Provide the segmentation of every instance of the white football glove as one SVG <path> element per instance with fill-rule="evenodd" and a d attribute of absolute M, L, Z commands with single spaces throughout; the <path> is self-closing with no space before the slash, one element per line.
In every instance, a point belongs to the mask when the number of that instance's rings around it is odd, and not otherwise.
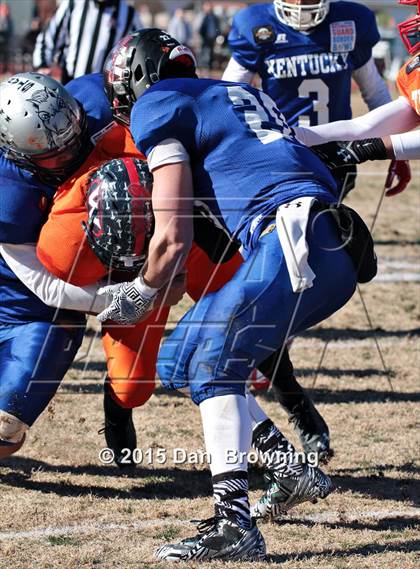
<path fill-rule="evenodd" d="M 101 323 L 110 320 L 120 324 L 132 324 L 136 323 L 146 315 L 153 307 L 154 301 L 158 293 L 158 289 L 152 288 L 145 284 L 141 274 L 133 281 L 103 287 L 98 290 L 98 295 L 112 295 L 112 303 L 96 317 Z"/>

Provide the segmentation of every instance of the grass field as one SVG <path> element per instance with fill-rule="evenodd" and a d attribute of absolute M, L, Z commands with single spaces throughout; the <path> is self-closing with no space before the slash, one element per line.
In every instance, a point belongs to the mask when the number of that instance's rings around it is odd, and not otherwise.
<path fill-rule="evenodd" d="M 418 413 L 419 391 L 418 341 L 419 337 L 419 164 L 413 164 L 414 173 L 411 188 L 400 196 L 384 200 L 373 230 L 380 262 L 379 278 L 362 288 L 344 309 L 294 342 L 291 352 L 299 378 L 308 389 L 329 424 L 336 455 L 327 468 L 339 490 L 322 503 L 299 506 L 278 525 L 261 524 L 272 565 L 295 569 L 320 568 L 419 568 L 419 508 L 420 484 L 417 457 L 420 446 Z M 102 465 L 97 455 L 105 443 L 97 431 L 103 424 L 101 385 L 105 369 L 101 347 L 95 338 L 93 322 L 81 353 L 89 352 L 89 358 L 79 357 L 66 378 L 56 398 L 31 431 L 22 452 L 0 464 L 0 569 L 95 568 L 107 569 L 162 568 L 153 558 L 153 551 L 160 543 L 188 536 L 195 528 L 187 520 L 211 516 L 210 479 L 205 466 L 173 463 L 173 448 L 180 447 L 192 452 L 203 447 L 198 410 L 184 397 L 164 393 L 159 387 L 147 405 L 134 413 L 140 449 L 152 449 L 133 473 L 122 475 L 115 466 Z M 349 200 L 370 223 L 374 218 L 385 179 L 385 164 L 374 163 L 361 168 L 357 189 Z M 259 395 L 260 402 L 281 428 L 296 442 L 284 415 L 269 395 Z M 264 490 L 259 470 L 251 470 L 252 499 Z M 189 304 L 187 299 L 171 315 L 171 327 Z M 239 567 L 234 564 L 213 563 L 211 567 Z M 266 564 L 239 564 L 257 569 Z M 156 464 L 160 454 L 166 458 L 165 464 Z M 319 360 L 326 346 L 321 367 Z"/>

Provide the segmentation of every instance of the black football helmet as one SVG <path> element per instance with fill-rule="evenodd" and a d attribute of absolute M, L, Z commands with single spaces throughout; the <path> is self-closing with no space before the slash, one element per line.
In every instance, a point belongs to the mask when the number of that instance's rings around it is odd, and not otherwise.
<path fill-rule="evenodd" d="M 86 204 L 88 211 L 88 222 L 82 224 L 90 246 L 102 263 L 109 268 L 124 271 L 139 271 L 145 262 L 149 243 L 154 228 L 151 198 L 151 194 L 153 179 L 146 162 L 135 158 L 123 158 L 112 160 L 103 164 L 90 175 L 86 197 Z"/>
<path fill-rule="evenodd" d="M 136 100 L 151 86 L 161 80 L 169 78 L 196 78 L 196 60 L 191 50 L 186 46 L 182 45 L 164 31 L 154 28 L 149 28 L 134 32 L 126 36 L 119 41 L 109 54 L 105 62 L 103 70 L 106 93 L 111 104 L 114 117 L 118 122 L 129 125 L 131 109 Z"/>

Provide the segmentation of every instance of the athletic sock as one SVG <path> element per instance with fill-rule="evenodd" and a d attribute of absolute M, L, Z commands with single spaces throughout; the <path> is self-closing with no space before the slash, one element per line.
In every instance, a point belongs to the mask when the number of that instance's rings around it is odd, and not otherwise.
<path fill-rule="evenodd" d="M 212 480 L 216 514 L 220 516 L 225 517 L 233 521 L 244 529 L 249 529 L 252 525 L 248 495 L 248 475 L 246 471 L 232 471 L 213 476 Z"/>
<path fill-rule="evenodd" d="M 109 391 L 108 387 L 105 388 L 104 403 L 104 408 L 105 416 L 110 422 L 115 424 L 122 423 L 129 420 L 132 414 L 132 409 L 127 409 L 120 406 L 112 397 Z"/>
<path fill-rule="evenodd" d="M 249 392 L 246 393 L 246 398 L 248 406 L 248 409 L 251 419 L 252 426 L 254 430 L 256 425 L 265 421 L 269 418 L 259 405 L 257 401 L 253 395 Z"/>
<path fill-rule="evenodd" d="M 265 467 L 269 472 L 274 472 L 281 477 L 296 477 L 303 473 L 304 465 L 301 463 L 294 447 L 278 429 L 270 419 L 267 420 L 257 425 L 253 432 L 253 444 L 255 448 L 260 454 Z"/>
<path fill-rule="evenodd" d="M 239 395 L 229 394 L 215 397 L 205 400 L 199 405 L 202 420 L 206 451 L 211 460 L 210 467 L 212 476 L 233 471 L 247 471 L 247 456 L 251 447 L 252 430 L 251 421 L 246 398 Z"/>

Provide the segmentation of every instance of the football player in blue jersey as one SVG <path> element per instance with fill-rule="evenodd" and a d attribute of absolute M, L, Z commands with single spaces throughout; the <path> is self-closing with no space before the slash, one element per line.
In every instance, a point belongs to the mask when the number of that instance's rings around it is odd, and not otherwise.
<path fill-rule="evenodd" d="M 84 312 L 102 310 L 104 303 L 95 298 L 96 287 L 79 288 L 54 277 L 41 265 L 36 257 L 34 244 L 44 222 L 57 185 L 74 172 L 87 155 L 91 147 L 87 132 L 95 140 L 108 128 L 112 120 L 109 104 L 104 92 L 102 74 L 93 74 L 72 81 L 65 87 L 81 102 L 86 113 L 81 112 L 74 100 L 61 96 L 64 90 L 56 83 L 38 73 L 14 76 L 1 86 L 3 109 L 1 106 L 3 149 L 0 161 L 0 173 L 13 191 L 0 194 L 1 213 L 0 258 L 1 270 L 0 291 L 3 303 L 0 313 L 1 344 L 0 367 L 13 371 L 14 382 L 1 381 L 2 397 L 0 411 L 4 408 L 3 416 L 15 423 L 13 410 L 21 405 L 20 399 L 25 393 L 22 415 L 26 420 L 24 425 L 16 421 L 23 428 L 32 424 L 53 396 L 76 352 L 81 339 L 84 321 L 74 313 L 53 310 L 57 306 Z M 135 432 L 131 417 L 132 410 L 123 408 L 114 401 L 106 390 L 104 403 L 107 445 L 113 448 L 132 448 Z M 23 442 L 11 444 L 19 436 L 8 429 L 2 436 L 1 458 L 17 451 Z M 58 120 L 66 121 L 72 113 L 64 103 L 70 101 L 83 119 L 83 136 L 77 137 L 78 122 L 68 126 L 67 133 Z M 68 336 L 59 326 L 65 316 L 76 321 L 79 329 L 78 342 L 69 343 Z M 62 153 L 50 141 L 56 131 L 75 141 Z M 46 363 L 55 361 L 60 353 L 59 339 L 70 346 L 61 363 L 54 366 Z M 36 149 L 24 145 L 39 124 L 41 130 L 33 141 Z M 13 348 L 13 353 L 22 352 L 22 359 L 9 356 Z M 48 378 L 39 390 L 40 379 L 45 374 Z M 32 90 L 36 93 L 34 100 L 39 101 L 34 112 Z M 255 413 L 262 413 L 251 398 Z M 30 346 L 30 351 L 23 351 L 22 345 Z M 13 399 L 16 403 L 12 407 L 7 404 Z M 43 354 L 37 363 L 37 354 Z M 52 90 L 51 99 L 46 95 Z"/>
<path fill-rule="evenodd" d="M 327 462 L 333 454 L 330 444 L 329 430 L 327 424 L 314 405 L 306 391 L 301 387 L 294 374 L 294 369 L 289 354 L 287 346 L 283 346 L 280 352 L 268 356 L 266 360 L 260 364 L 259 371 L 271 381 L 274 393 L 288 414 L 290 420 L 298 434 L 303 448 L 306 453 L 316 453 L 322 462 Z M 129 89 L 126 89 L 124 79 L 129 61 L 135 54 L 137 33 L 133 33 L 118 43 L 110 53 L 104 65 L 105 85 L 109 100 L 112 104 L 115 122 L 128 126 L 130 121 L 129 110 L 132 100 Z M 212 231 L 200 231 L 201 235 L 206 234 L 212 236 Z M 204 217 L 211 220 L 211 216 L 206 212 Z"/>
<path fill-rule="evenodd" d="M 78 289 L 36 270 L 37 263 L 34 244 L 47 215 L 56 187 L 78 168 L 92 148 L 90 136 L 112 119 L 109 109 L 98 104 L 91 109 L 88 117 L 77 101 L 55 80 L 37 73 L 22 73 L 5 80 L 0 86 L 0 172 L 3 187 L 0 193 L 0 459 L 10 455 L 22 446 L 27 431 L 51 400 L 76 353 L 82 340 L 85 323 L 83 314 L 67 310 L 56 310 L 56 306 L 84 311 L 91 309 L 96 288 Z M 28 272 L 28 281 L 24 285 L 11 267 L 18 265 Z M 95 77 L 90 86 L 97 85 Z"/>
<path fill-rule="evenodd" d="M 374 13 L 367 7 L 355 2 L 320 0 L 274 0 L 273 3 L 252 5 L 239 11 L 234 18 L 228 40 L 232 51 L 232 56 L 223 76 L 225 80 L 251 82 L 256 73 L 261 79 L 263 90 L 274 99 L 291 126 L 312 126 L 351 118 L 351 80 L 355 80 L 370 111 L 391 101 L 387 86 L 379 74 L 372 56 L 372 49 L 380 38 Z M 355 175 L 355 165 L 337 171 L 337 179 L 344 194 L 354 187 Z M 393 161 L 389 170 L 396 170 L 398 177 L 406 177 L 410 166 L 404 161 Z"/>
<path fill-rule="evenodd" d="M 312 126 L 351 118 L 351 83 L 354 78 L 370 111 L 392 101 L 388 88 L 378 72 L 372 56 L 372 48 L 380 39 L 374 13 L 361 3 L 323 0 L 274 0 L 273 2 L 252 5 L 237 12 L 234 18 L 228 40 L 232 51 L 232 56 L 223 75 L 224 80 L 252 83 L 255 75 L 261 78 L 263 91 L 273 99 L 291 126 Z M 296 403 L 296 384 L 293 374 L 283 374 L 281 391 L 275 381 L 273 387 L 277 398 L 298 429 L 306 414 L 305 398 L 300 405 Z M 349 165 L 332 171 L 342 191 L 346 193 L 354 187 L 356 166 Z M 399 180 L 411 178 L 408 162 L 392 160 L 390 170 Z M 311 434 L 316 439 L 325 440 L 328 434 L 326 423 L 318 421 L 315 425 L 319 429 Z"/>
<path fill-rule="evenodd" d="M 292 446 L 269 420 L 259 423 L 252 434 L 252 420 L 245 396 L 245 382 L 252 368 L 280 348 L 290 334 L 298 333 L 330 316 L 352 297 L 360 271 L 359 261 L 344 244 L 336 219 L 349 209 L 331 207 L 340 197 L 333 177 L 316 155 L 295 139 L 293 132 L 271 98 L 248 85 L 196 78 L 194 58 L 189 49 L 158 29 L 140 31 L 126 70 L 120 69 L 121 60 L 107 71 L 118 88 L 129 90 L 126 112 L 132 107 L 130 122 L 133 138 L 140 151 L 145 154 L 154 177 L 152 203 L 156 222 L 144 270 L 134 281 L 102 290 L 103 294 L 112 296 L 112 303 L 98 318 L 127 324 L 145 317 L 160 289 L 181 269 L 191 245 L 193 231 L 192 214 L 194 201 L 201 199 L 244 250 L 245 261 L 234 277 L 218 292 L 204 297 L 187 314 L 161 349 L 158 367 L 163 384 L 170 389 L 188 388 L 201 413 L 207 452 L 211 459 L 216 516 L 200 524 L 198 536 L 158 549 L 157 558 L 179 561 L 217 559 L 262 559 L 265 555 L 264 540 L 251 516 L 248 498 L 247 457 L 252 440 L 257 451 L 292 455 L 287 461 L 275 460 L 266 465 L 271 480 L 266 494 L 252 510 L 256 518 L 281 507 L 289 499 L 294 503 L 330 494 L 332 482 L 319 470 L 297 460 Z"/>

